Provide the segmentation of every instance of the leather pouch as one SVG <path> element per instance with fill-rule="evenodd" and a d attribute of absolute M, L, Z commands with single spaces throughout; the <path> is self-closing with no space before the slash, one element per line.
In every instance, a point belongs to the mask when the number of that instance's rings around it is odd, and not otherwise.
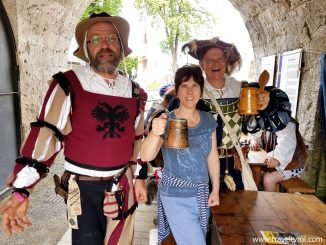
<path fill-rule="evenodd" d="M 121 217 L 124 204 L 123 199 L 124 201 L 124 194 L 122 190 L 119 190 L 115 191 L 106 191 L 103 205 L 103 209 L 104 215 L 110 218 L 114 219 L 118 219 Z"/>
<path fill-rule="evenodd" d="M 239 152 L 235 152 L 233 155 L 234 161 L 234 169 L 237 170 L 241 171 L 242 167 L 240 157 L 238 153 Z M 245 144 L 246 145 L 242 145 L 241 148 L 242 152 L 244 156 L 244 158 L 247 158 L 249 150 L 249 146 Z"/>

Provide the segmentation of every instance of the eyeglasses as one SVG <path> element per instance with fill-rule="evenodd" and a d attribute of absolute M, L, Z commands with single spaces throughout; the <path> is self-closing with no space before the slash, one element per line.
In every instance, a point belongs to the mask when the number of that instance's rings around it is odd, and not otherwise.
<path fill-rule="evenodd" d="M 105 41 L 106 40 L 107 43 L 112 44 L 116 44 L 118 41 L 118 36 L 115 34 L 109 34 L 105 36 L 103 36 L 95 34 L 96 35 L 92 35 L 87 42 L 89 45 L 89 43 L 95 46 L 96 46 L 100 45 L 104 38 Z"/>
<path fill-rule="evenodd" d="M 206 64 L 213 65 L 217 63 L 220 64 L 224 64 L 226 61 L 226 59 L 224 58 L 219 58 L 215 59 L 209 59 L 205 62 L 208 63 Z"/>

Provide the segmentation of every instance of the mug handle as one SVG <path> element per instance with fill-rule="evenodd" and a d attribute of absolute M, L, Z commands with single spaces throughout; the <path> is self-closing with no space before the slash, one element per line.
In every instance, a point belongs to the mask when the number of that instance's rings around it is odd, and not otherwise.
<path fill-rule="evenodd" d="M 166 108 L 164 111 L 164 113 L 165 113 L 167 117 L 167 122 L 169 119 L 169 112 Z M 165 134 L 159 136 L 164 140 L 162 141 L 166 141 L 166 137 L 163 135 Z"/>

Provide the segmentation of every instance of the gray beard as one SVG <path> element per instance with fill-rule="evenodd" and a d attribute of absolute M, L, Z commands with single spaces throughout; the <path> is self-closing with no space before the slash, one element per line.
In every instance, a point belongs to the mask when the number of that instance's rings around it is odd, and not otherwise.
<path fill-rule="evenodd" d="M 96 56 L 95 58 L 89 57 L 90 61 L 90 65 L 95 71 L 108 74 L 113 75 L 118 67 L 119 64 L 121 60 L 121 57 L 111 62 L 100 62 Z"/>
<path fill-rule="evenodd" d="M 92 65 L 96 71 L 103 73 L 106 73 L 111 75 L 114 74 L 114 73 L 118 66 L 118 63 L 117 62 L 113 64 L 111 63 L 106 63 L 108 62 L 102 63 L 94 62 L 94 64 Z"/>

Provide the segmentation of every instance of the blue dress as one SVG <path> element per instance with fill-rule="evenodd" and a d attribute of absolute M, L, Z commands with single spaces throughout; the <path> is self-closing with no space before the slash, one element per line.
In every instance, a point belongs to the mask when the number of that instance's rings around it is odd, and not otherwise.
<path fill-rule="evenodd" d="M 208 185 L 209 179 L 207 159 L 211 151 L 212 146 L 211 142 L 212 133 L 216 130 L 217 124 L 211 113 L 200 111 L 200 121 L 197 126 L 188 128 L 188 136 L 189 148 L 185 149 L 176 149 L 168 148 L 163 144 L 161 148 L 164 161 L 163 177 L 159 184 L 158 201 L 158 240 L 160 245 L 172 230 L 172 232 L 177 244 L 197 245 L 206 244 L 205 240 L 207 229 L 209 211 L 208 204 Z M 174 112 L 168 114 L 168 118 L 176 118 Z M 169 126 L 167 123 L 167 130 Z"/>
<path fill-rule="evenodd" d="M 216 120 L 214 118 L 210 113 L 198 110 L 200 114 L 200 121 L 197 126 L 188 128 L 188 134 L 189 148 L 183 149 L 176 149 L 168 148 L 163 144 L 161 148 L 164 161 L 164 174 L 168 176 L 183 179 L 192 182 L 194 184 L 209 180 L 207 161 L 207 157 L 211 151 L 211 135 L 216 130 L 217 126 Z M 185 188 L 167 187 L 161 184 L 160 189 L 161 195 L 180 197 L 190 197 L 196 196 L 196 190 Z M 176 118 L 173 110 L 168 115 L 169 118 Z M 167 129 L 169 126 L 167 123 Z"/>

